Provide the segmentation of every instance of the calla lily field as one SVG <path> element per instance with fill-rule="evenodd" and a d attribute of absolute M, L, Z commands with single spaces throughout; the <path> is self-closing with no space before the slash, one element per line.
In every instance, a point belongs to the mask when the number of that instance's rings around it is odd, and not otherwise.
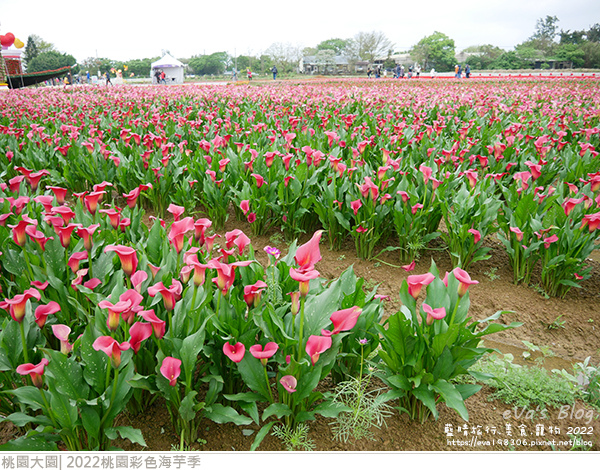
<path fill-rule="evenodd" d="M 477 321 L 469 314 L 473 267 L 491 257 L 489 239 L 496 239 L 509 260 L 514 286 L 528 286 L 534 278 L 549 297 L 567 300 L 593 273 L 589 259 L 600 238 L 600 82 L 595 78 L 505 78 L 462 80 L 378 80 L 344 79 L 219 86 L 132 86 L 23 89 L 0 94 L 0 417 L 21 431 L 0 450 L 110 450 L 125 439 L 145 447 L 143 431 L 118 419 L 125 413 L 138 416 L 160 401 L 167 410 L 182 449 L 208 437 L 200 422 L 256 426 L 253 451 L 270 435 L 289 435 L 310 425 L 318 416 L 333 419 L 353 409 L 336 399 L 331 387 L 352 378 L 368 376 L 382 385 L 379 401 L 418 425 L 438 418 L 441 406 L 469 421 L 465 401 L 482 387 L 460 380 L 491 349 L 481 345 L 483 337 L 521 326 L 519 321 L 503 321 L 503 310 Z M 397 296 L 402 307 L 390 313 L 384 298 L 349 266 L 335 279 L 320 273 L 321 250 L 337 250 L 350 242 L 361 261 L 392 253 L 408 273 Z M 415 261 L 431 255 L 448 257 L 453 268 L 444 274 L 433 259 L 427 272 L 415 271 Z M 281 244 L 256 251 L 251 238 L 280 233 Z M 246 228 L 224 231 L 232 219 Z"/>

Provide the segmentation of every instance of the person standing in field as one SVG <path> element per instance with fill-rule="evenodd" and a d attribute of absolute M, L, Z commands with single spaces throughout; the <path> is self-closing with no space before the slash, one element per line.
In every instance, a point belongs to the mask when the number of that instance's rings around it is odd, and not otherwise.
<path fill-rule="evenodd" d="M 253 80 L 252 79 L 252 73 L 250 69 L 251 68 L 247 68 L 247 76 L 249 81 Z"/>
<path fill-rule="evenodd" d="M 273 75 L 273 80 L 276 80 L 276 78 L 278 71 L 277 67 L 274 65 L 271 70 L 271 71 Z"/>
<path fill-rule="evenodd" d="M 466 63 L 465 70 L 465 76 L 466 78 L 470 78 L 470 66 L 467 64 Z"/>

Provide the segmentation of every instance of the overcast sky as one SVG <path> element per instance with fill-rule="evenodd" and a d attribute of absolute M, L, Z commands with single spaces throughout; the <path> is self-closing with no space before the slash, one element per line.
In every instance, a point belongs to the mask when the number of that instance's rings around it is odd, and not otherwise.
<path fill-rule="evenodd" d="M 532 35 L 538 19 L 551 15 L 559 18 L 559 30 L 582 30 L 600 22 L 600 0 L 417 0 L 409 1 L 396 0 L 354 1 L 304 0 L 300 1 L 280 0 L 166 0 L 159 2 L 152 0 L 0 0 L 0 34 L 11 32 L 25 43 L 30 33 L 54 44 L 59 51 L 71 54 L 79 61 L 95 56 L 124 61 L 131 59 L 161 56 L 162 50 L 169 50 L 176 58 L 188 58 L 194 55 L 225 51 L 231 54 L 259 54 L 275 42 L 315 47 L 321 41 L 332 38 L 350 38 L 362 31 L 381 31 L 393 42 L 395 51 L 406 51 L 424 37 L 439 31 L 454 39 L 457 52 L 471 45 L 490 44 L 509 50 Z"/>

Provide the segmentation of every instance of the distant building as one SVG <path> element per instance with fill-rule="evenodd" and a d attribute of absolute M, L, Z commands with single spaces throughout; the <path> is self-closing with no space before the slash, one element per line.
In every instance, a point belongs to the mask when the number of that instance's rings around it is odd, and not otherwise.
<path fill-rule="evenodd" d="M 383 57 L 379 57 L 375 59 L 374 64 L 381 65 L 388 60 L 392 60 L 395 64 L 399 65 L 403 65 L 407 67 L 414 64 L 417 61 L 408 53 L 398 53 L 400 54 L 395 54 L 388 56 Z"/>
<path fill-rule="evenodd" d="M 351 70 L 351 66 L 347 57 L 339 55 L 328 57 L 319 57 L 315 55 L 310 56 L 306 56 L 301 59 L 299 65 L 299 72 L 306 74 L 348 74 Z"/>
<path fill-rule="evenodd" d="M 459 64 L 468 63 L 470 57 L 478 57 L 484 54 L 483 52 L 463 52 L 465 51 L 458 53 L 455 54 L 456 63 Z"/>
<path fill-rule="evenodd" d="M 366 73 L 369 67 L 370 63 L 367 61 L 358 61 L 354 62 L 354 72 L 359 74 Z"/>
<path fill-rule="evenodd" d="M 554 70 L 559 69 L 559 70 L 566 69 L 573 69 L 573 62 L 564 60 L 534 60 L 533 63 L 533 69 L 550 69 Z"/>

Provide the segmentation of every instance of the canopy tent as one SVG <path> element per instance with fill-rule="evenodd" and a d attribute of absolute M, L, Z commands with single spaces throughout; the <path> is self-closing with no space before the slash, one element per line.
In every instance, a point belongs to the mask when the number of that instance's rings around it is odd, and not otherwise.
<path fill-rule="evenodd" d="M 165 82 L 168 84 L 183 84 L 184 80 L 184 64 L 167 53 L 159 60 L 151 64 L 151 76 L 153 83 L 157 83 L 156 74 L 157 70 L 163 71 L 165 74 Z"/>

